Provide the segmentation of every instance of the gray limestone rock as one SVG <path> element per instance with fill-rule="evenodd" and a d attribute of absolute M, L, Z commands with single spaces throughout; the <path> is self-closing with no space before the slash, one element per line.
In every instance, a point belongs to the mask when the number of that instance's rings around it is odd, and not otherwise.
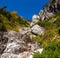
<path fill-rule="evenodd" d="M 31 32 L 35 34 L 44 35 L 44 28 L 38 25 L 34 25 L 31 29 Z"/>

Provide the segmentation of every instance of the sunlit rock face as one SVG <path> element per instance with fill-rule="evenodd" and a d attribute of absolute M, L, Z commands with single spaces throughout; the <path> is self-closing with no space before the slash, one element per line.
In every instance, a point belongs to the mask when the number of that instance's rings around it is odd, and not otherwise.
<path fill-rule="evenodd" d="M 32 38 L 29 33 L 23 34 L 20 33 L 20 32 L 10 31 L 12 30 L 9 31 L 2 36 L 5 38 L 7 38 L 6 41 L 7 39 L 6 44 L 4 42 L 5 48 L 4 47 L 4 46 L 0 47 L 5 49 L 1 50 L 3 49 L 0 50 L 2 51 L 0 57 L 1 58 L 29 58 L 29 56 L 32 57 L 31 52 L 32 52 L 39 48 L 39 44 L 33 40 L 33 36 Z M 3 42 L 3 41 L 2 40 L 2 42 Z M 2 46 L 2 43 L 1 44 Z"/>
<path fill-rule="evenodd" d="M 34 25 L 31 29 L 32 33 L 42 35 L 44 35 L 44 28 L 38 25 Z"/>
<path fill-rule="evenodd" d="M 43 10 L 40 10 L 39 14 L 40 18 L 41 21 L 42 19 L 42 22 L 45 18 L 45 15 Z"/>
<path fill-rule="evenodd" d="M 43 49 L 44 48 L 41 48 L 36 50 L 33 52 L 38 52 L 42 53 Z"/>
<path fill-rule="evenodd" d="M 16 53 L 17 54 L 21 52 L 22 51 L 21 48 L 24 49 L 25 47 L 23 45 L 21 46 L 22 43 L 25 43 L 21 40 L 19 39 L 21 39 L 20 35 L 21 36 L 20 34 L 14 31 L 9 31 L 8 34 L 8 40 L 6 48 L 4 51 L 5 52 L 10 53 L 14 53 L 15 54 Z M 22 48 L 22 46 L 23 46 L 23 47 Z"/>
<path fill-rule="evenodd" d="M 39 15 L 33 15 L 32 17 L 32 21 L 30 25 L 31 26 L 38 22 L 40 19 Z"/>
<path fill-rule="evenodd" d="M 40 19 L 41 18 L 37 15 L 33 15 L 32 20 L 33 22 Z"/>
<path fill-rule="evenodd" d="M 5 49 L 8 41 L 8 38 L 7 38 L 3 36 L 7 33 L 5 32 L 0 32 L 0 57 L 1 55 Z"/>
<path fill-rule="evenodd" d="M 45 11 L 48 12 L 56 13 L 56 12 L 60 11 L 60 0 L 51 0 L 51 2 L 47 3 L 44 8 Z"/>

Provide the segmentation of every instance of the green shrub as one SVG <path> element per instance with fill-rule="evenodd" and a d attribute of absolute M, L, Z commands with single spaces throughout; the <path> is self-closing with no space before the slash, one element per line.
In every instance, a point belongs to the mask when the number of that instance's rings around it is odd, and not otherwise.
<path fill-rule="evenodd" d="M 7 8 L 4 8 L 0 9 L 0 29 L 1 31 L 6 30 L 11 30 L 18 31 L 20 27 L 28 27 L 30 22 L 26 20 L 24 20 L 24 18 L 18 16 L 16 12 L 15 11 L 11 12 L 7 12 L 6 9 Z"/>
<path fill-rule="evenodd" d="M 34 52 L 33 57 L 34 58 L 44 58 L 44 56 L 43 56 L 38 52 Z"/>
<path fill-rule="evenodd" d="M 60 27 L 60 18 L 59 16 L 55 22 L 54 22 L 56 25 L 56 27 Z"/>
<path fill-rule="evenodd" d="M 46 46 L 41 54 L 37 52 L 35 54 L 34 52 L 33 58 L 60 58 L 60 42 L 55 43 L 53 42 L 50 43 Z"/>
<path fill-rule="evenodd" d="M 37 35 L 35 38 L 36 42 L 40 43 L 41 39 L 42 40 L 41 36 Z"/>
<path fill-rule="evenodd" d="M 51 22 L 48 21 L 50 20 L 45 20 L 43 21 L 39 21 L 37 24 L 43 27 L 48 29 L 52 27 L 53 25 L 53 23 Z"/>

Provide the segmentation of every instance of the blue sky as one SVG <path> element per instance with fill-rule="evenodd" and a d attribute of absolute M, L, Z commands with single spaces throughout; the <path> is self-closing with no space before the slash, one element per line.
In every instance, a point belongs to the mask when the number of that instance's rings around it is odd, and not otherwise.
<path fill-rule="evenodd" d="M 43 9 L 44 4 L 45 4 L 50 0 L 0 0 L 0 6 L 7 6 L 7 11 L 17 11 L 17 12 L 19 16 L 23 16 L 23 17 L 28 19 L 31 20 L 31 19 L 34 14 L 38 14 L 41 9 Z"/>

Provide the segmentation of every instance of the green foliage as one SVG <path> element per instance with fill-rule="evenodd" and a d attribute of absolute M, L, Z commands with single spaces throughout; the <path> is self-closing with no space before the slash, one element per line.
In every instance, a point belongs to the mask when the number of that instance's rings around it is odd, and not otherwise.
<path fill-rule="evenodd" d="M 59 26 L 60 28 L 60 17 L 58 17 L 56 21 L 54 22 L 58 28 Z"/>
<path fill-rule="evenodd" d="M 60 26 L 57 30 L 57 31 L 60 36 Z"/>
<path fill-rule="evenodd" d="M 16 12 L 12 11 L 14 12 L 8 12 L 6 11 L 6 7 L 2 8 L 0 10 L 0 31 L 7 30 L 11 30 L 18 31 L 20 27 L 28 27 L 30 23 L 29 21 L 24 20 L 24 18 L 18 16 Z"/>
<path fill-rule="evenodd" d="M 56 15 L 47 20 L 41 21 L 40 20 L 37 24 L 45 28 L 45 33 L 39 40 L 39 37 L 37 37 L 37 39 L 40 43 L 42 47 L 44 47 L 49 43 L 54 41 L 57 42 L 55 41 L 60 40 L 60 14 L 59 16 L 60 12 L 56 13 L 58 14 L 54 14 Z"/>
<path fill-rule="evenodd" d="M 55 43 L 53 42 L 50 43 L 46 46 L 41 54 L 37 52 L 33 54 L 33 58 L 60 58 L 60 42 Z"/>
<path fill-rule="evenodd" d="M 35 37 L 35 39 L 39 44 L 41 40 L 41 35 L 40 37 L 39 35 Z"/>
<path fill-rule="evenodd" d="M 23 19 L 22 17 L 19 17 L 17 21 L 21 26 L 25 26 L 28 27 L 29 26 L 29 22 L 28 21 Z"/>
<path fill-rule="evenodd" d="M 40 42 L 40 46 L 44 48 L 43 52 L 41 54 L 38 52 L 37 52 L 33 54 L 33 58 L 60 58 L 60 12 L 56 14 L 54 14 L 56 15 L 52 17 L 48 20 L 40 21 L 36 24 L 38 24 L 43 27 L 45 28 L 45 34 L 41 37 L 37 36 L 36 38 L 37 40 L 35 41 Z"/>
<path fill-rule="evenodd" d="M 44 58 L 44 56 L 43 56 L 38 52 L 34 52 L 33 57 L 34 58 Z"/>
<path fill-rule="evenodd" d="M 47 29 L 48 28 L 52 27 L 53 25 L 53 23 L 48 20 L 43 20 L 45 21 L 39 21 L 37 24 Z"/>

